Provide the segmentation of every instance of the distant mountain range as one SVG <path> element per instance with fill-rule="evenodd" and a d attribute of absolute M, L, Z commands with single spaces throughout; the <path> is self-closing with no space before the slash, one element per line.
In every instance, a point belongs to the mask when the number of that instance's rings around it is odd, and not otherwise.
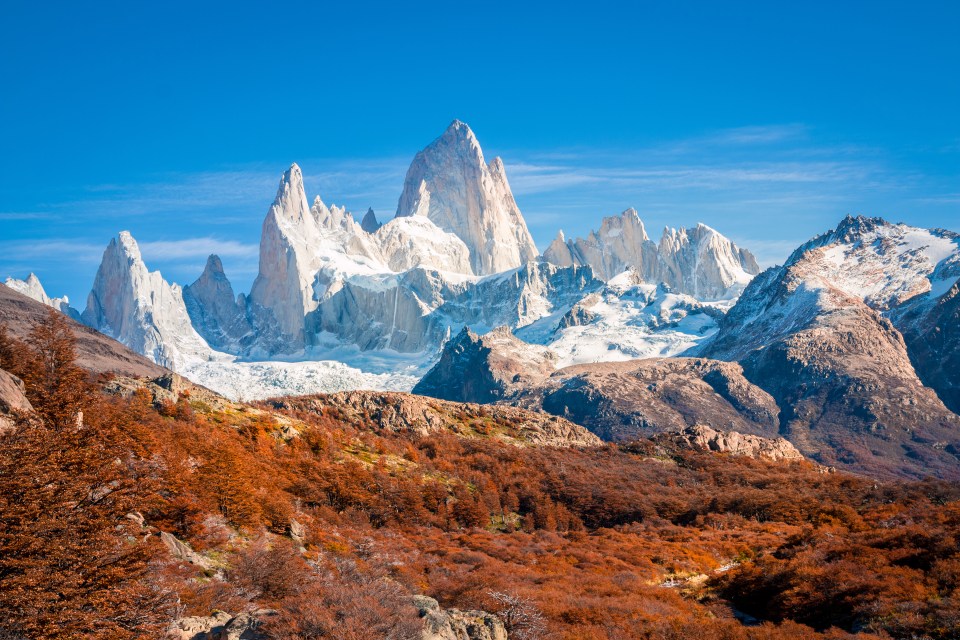
<path fill-rule="evenodd" d="M 657 243 L 650 238 L 636 210 L 605 218 L 586 238 L 567 239 L 562 233 L 539 255 L 511 192 L 502 160 L 488 162 L 468 125 L 456 120 L 411 162 L 394 218 L 382 223 L 371 209 L 358 222 L 351 213 L 316 197 L 310 205 L 299 166 L 286 170 L 262 226 L 259 273 L 249 294 L 235 292 L 217 256 L 211 256 L 197 281 L 182 287 L 147 269 L 133 236 L 123 231 L 108 244 L 82 315 L 63 298 L 49 298 L 36 276 L 6 282 L 11 288 L 76 318 L 158 363 L 235 398 L 360 388 L 407 390 L 457 401 L 511 403 L 564 416 L 611 440 L 705 425 L 769 438 L 784 437 L 820 463 L 879 473 L 956 475 L 960 443 L 960 345 L 960 236 L 950 231 L 921 229 L 874 218 L 850 217 L 797 249 L 783 265 L 762 272 L 753 256 L 707 225 L 665 230 Z"/>

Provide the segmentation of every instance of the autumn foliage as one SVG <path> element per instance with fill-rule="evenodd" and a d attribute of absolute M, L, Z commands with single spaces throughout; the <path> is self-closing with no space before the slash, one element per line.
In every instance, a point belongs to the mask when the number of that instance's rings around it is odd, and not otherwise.
<path fill-rule="evenodd" d="M 488 435 L 512 427 L 471 420 L 470 437 L 442 432 L 426 436 L 383 430 L 374 417 L 351 419 L 313 403 L 235 405 L 196 394 L 159 398 L 146 386 L 123 397 L 96 394 L 72 365 L 68 341 L 53 319 L 26 344 L 0 338 L 0 365 L 24 379 L 38 413 L 1 442 L 0 606 L 15 613 L 7 628 L 28 637 L 153 637 L 155 626 L 177 615 L 207 615 L 215 608 L 236 612 L 270 608 L 261 631 L 280 640 L 418 638 L 420 624 L 410 596 L 425 593 L 447 607 L 495 612 L 519 639 L 725 638 L 958 637 L 960 488 L 942 483 L 883 484 L 814 467 L 673 450 L 648 441 L 586 449 L 513 446 Z M 171 533 L 209 560 L 205 568 L 171 557 L 156 541 L 158 531 Z M 133 511 L 144 516 L 142 530 L 125 515 Z M 50 631 L 60 624 L 74 624 L 59 636 Z"/>

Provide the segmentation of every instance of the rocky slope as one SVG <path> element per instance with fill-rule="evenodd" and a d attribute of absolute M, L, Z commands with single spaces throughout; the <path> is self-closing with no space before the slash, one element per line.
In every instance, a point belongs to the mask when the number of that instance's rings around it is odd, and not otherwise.
<path fill-rule="evenodd" d="M 754 256 L 703 223 L 691 229 L 665 229 L 659 244 L 650 239 L 636 210 L 631 208 L 616 216 L 604 218 L 599 229 L 590 233 L 587 238 L 566 240 L 562 231 L 543 254 L 543 260 L 559 265 L 589 265 L 600 278 L 609 280 L 631 268 L 646 282 L 666 284 L 677 292 L 691 295 L 701 300 L 714 300 L 735 297 L 760 270 Z"/>
<path fill-rule="evenodd" d="M 417 393 L 459 401 L 501 402 L 548 412 L 584 426 L 605 440 L 628 440 L 668 431 L 679 431 L 702 423 L 720 429 L 770 437 L 778 436 L 778 406 L 770 395 L 746 380 L 738 364 L 699 359 L 675 358 L 577 365 L 550 372 L 551 361 L 541 353 L 527 351 L 515 338 L 511 340 L 502 335 L 478 337 L 465 332 L 448 345 L 439 362 L 413 390 Z"/>
<path fill-rule="evenodd" d="M 718 431 L 705 425 L 696 425 L 677 432 L 669 432 L 655 436 L 653 441 L 669 443 L 679 448 L 700 451 L 708 451 L 778 461 L 795 461 L 804 460 L 803 455 L 785 438 L 768 438 L 731 431 Z"/>
<path fill-rule="evenodd" d="M 513 269 L 535 258 L 539 253 L 510 190 L 502 161 L 498 158 L 487 164 L 475 135 L 466 124 L 457 120 L 452 123 L 443 134 L 415 156 L 407 172 L 397 210 L 397 217 L 414 216 L 426 217 L 442 229 L 461 238 L 468 248 L 472 273 L 486 275 Z"/>
<path fill-rule="evenodd" d="M 69 321 L 76 340 L 77 361 L 80 366 L 95 373 L 117 373 L 123 375 L 138 377 L 155 377 L 169 374 L 170 371 L 118 342 L 91 328 L 73 321 Z M 0 324 L 4 325 L 13 336 L 21 340 L 26 338 L 34 326 L 44 321 L 49 311 L 49 307 L 0 284 Z"/>
<path fill-rule="evenodd" d="M 563 447 L 576 446 L 599 446 L 601 441 L 587 430 L 565 419 L 539 412 L 508 406 L 483 406 L 471 403 L 449 402 L 405 393 L 371 392 L 356 391 L 325 395 L 281 398 L 269 401 L 268 405 L 276 409 L 332 415 L 338 419 L 365 426 L 376 432 L 410 433 L 423 436 L 442 431 L 468 437 L 495 437 L 515 444 Z"/>
<path fill-rule="evenodd" d="M 720 324 L 718 334 L 694 352 L 708 357 L 741 362 L 746 377 L 769 392 L 782 408 L 779 431 L 802 451 L 823 463 L 871 473 L 956 476 L 960 449 L 960 417 L 948 410 L 932 389 L 924 386 L 914 369 L 908 347 L 895 325 L 913 317 L 915 326 L 936 334 L 936 328 L 920 321 L 932 296 L 954 277 L 958 257 L 955 235 L 891 224 L 878 219 L 846 218 L 839 227 L 798 248 L 784 266 L 768 270 L 755 279 Z M 909 303 L 911 314 L 897 313 Z M 934 315 L 949 323 L 949 316 Z M 947 327 L 944 336 L 956 331 Z"/>

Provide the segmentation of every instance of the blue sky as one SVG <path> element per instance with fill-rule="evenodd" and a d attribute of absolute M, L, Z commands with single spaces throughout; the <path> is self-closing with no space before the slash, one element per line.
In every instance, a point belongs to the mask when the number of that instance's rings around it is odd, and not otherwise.
<path fill-rule="evenodd" d="M 106 242 L 122 228 L 134 232 L 150 267 L 183 284 L 196 278 L 209 251 L 218 252 L 238 290 L 247 290 L 255 274 L 260 226 L 283 170 L 294 160 L 303 167 L 309 193 L 362 213 L 370 205 L 385 218 L 393 214 L 409 159 L 457 117 L 473 126 L 489 159 L 502 155 L 517 199 L 537 242 L 544 247 L 559 229 L 582 236 L 602 218 L 634 205 L 656 239 L 663 227 L 709 223 L 771 264 L 784 258 L 792 247 L 851 213 L 879 215 L 924 226 L 960 226 L 960 2 L 825 2 L 447 3 L 126 3 L 6 3 L 0 26 L 0 276 L 38 273 L 51 295 L 67 294 L 81 308 Z"/>

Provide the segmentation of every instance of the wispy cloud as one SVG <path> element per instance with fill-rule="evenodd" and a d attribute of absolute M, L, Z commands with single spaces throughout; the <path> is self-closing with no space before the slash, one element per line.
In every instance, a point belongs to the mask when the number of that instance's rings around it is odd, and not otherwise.
<path fill-rule="evenodd" d="M 149 241 L 138 243 L 145 260 L 150 259 L 167 261 L 194 258 L 201 258 L 206 259 L 211 253 L 222 257 L 252 258 L 258 255 L 258 245 L 253 243 L 246 243 L 233 240 L 224 240 L 211 237 L 200 237 L 175 240 Z"/>

